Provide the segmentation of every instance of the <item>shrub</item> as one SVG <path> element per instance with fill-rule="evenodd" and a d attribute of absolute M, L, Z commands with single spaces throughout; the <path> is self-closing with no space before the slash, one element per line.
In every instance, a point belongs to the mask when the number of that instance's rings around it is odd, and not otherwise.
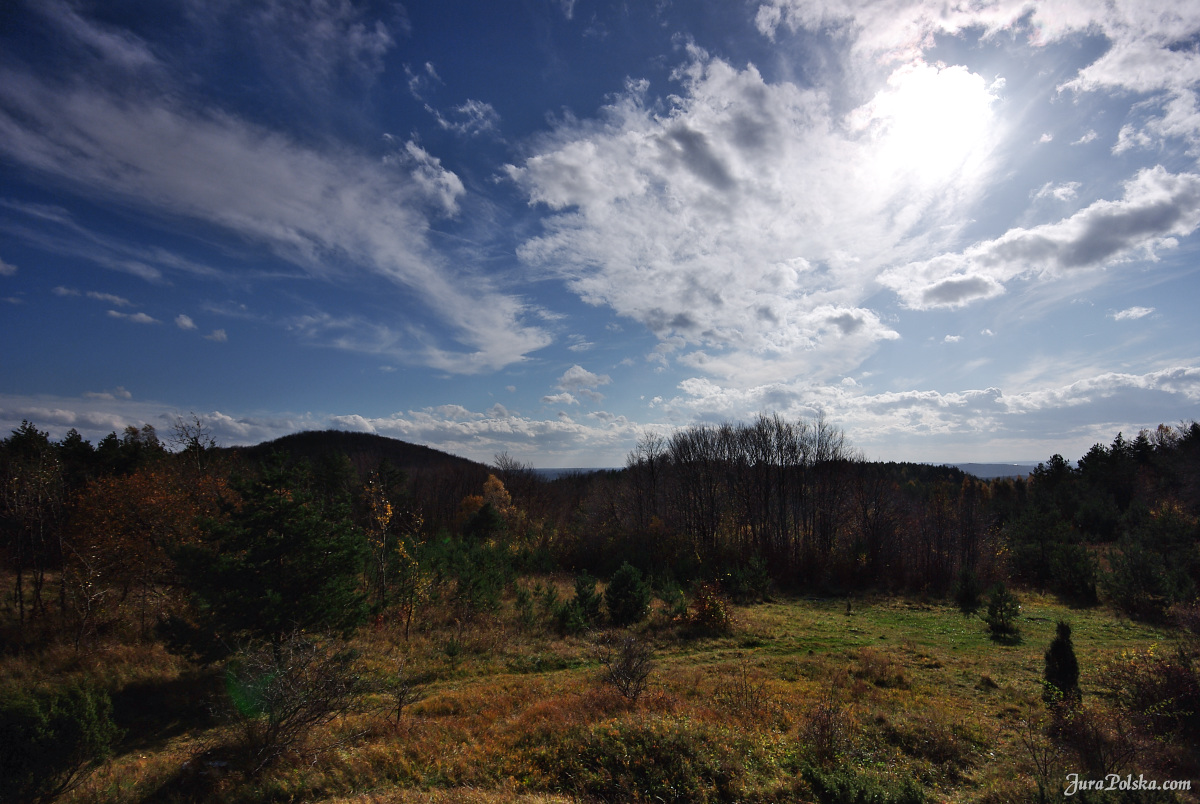
<path fill-rule="evenodd" d="M 574 597 L 572 602 L 576 605 L 584 622 L 590 625 L 600 621 L 602 600 L 595 587 L 596 581 L 589 573 L 585 572 L 576 578 L 574 588 Z"/>
<path fill-rule="evenodd" d="M 617 641 L 615 647 L 611 644 L 600 646 L 599 659 L 604 668 L 603 680 L 617 689 L 620 694 L 631 702 L 636 702 L 647 686 L 649 676 L 654 667 L 652 647 L 631 635 L 627 635 Z"/>
<path fill-rule="evenodd" d="M 1139 752 L 1123 716 L 1116 716 L 1090 708 L 1079 706 L 1059 710 L 1060 714 L 1054 726 L 1055 738 L 1074 753 L 1079 767 L 1086 769 L 1089 778 L 1101 779 L 1124 770 L 1132 764 Z"/>
<path fill-rule="evenodd" d="M 752 680 L 748 663 L 743 659 L 734 675 L 721 681 L 717 686 L 714 695 L 715 700 L 727 711 L 745 721 L 757 724 L 772 723 L 781 728 L 786 728 L 786 714 L 778 698 L 772 694 L 765 680 L 756 682 Z"/>
<path fill-rule="evenodd" d="M 659 598 L 665 605 L 668 618 L 672 620 L 681 620 L 686 619 L 688 610 L 688 600 L 682 589 L 674 581 L 663 586 L 659 594 Z"/>
<path fill-rule="evenodd" d="M 594 578 L 585 571 L 575 579 L 573 599 L 560 604 L 551 602 L 555 622 L 559 632 L 563 634 L 579 634 L 599 621 L 601 613 L 602 596 L 596 592 Z"/>
<path fill-rule="evenodd" d="M 723 585 L 732 599 L 742 602 L 756 602 L 764 600 L 769 596 L 772 582 L 767 563 L 759 554 L 755 553 L 747 561 L 737 563 L 732 570 L 724 576 Z"/>
<path fill-rule="evenodd" d="M 295 633 L 291 638 L 275 646 L 255 648 L 238 656 L 230 662 L 226 672 L 226 684 L 234 719 L 241 731 L 241 748 L 247 773 L 254 776 L 285 754 L 302 746 L 311 730 L 349 712 L 360 691 L 360 681 L 354 669 L 354 656 L 351 652 L 330 650 Z"/>
<path fill-rule="evenodd" d="M 1106 666 L 1104 675 L 1110 688 L 1126 711 L 1147 730 L 1156 735 L 1168 736 L 1182 734 L 1194 737 L 1200 734 L 1200 679 L 1191 657 L 1183 646 L 1178 646 L 1175 651 L 1164 654 L 1160 653 L 1156 645 L 1147 649 L 1122 651 L 1121 655 Z"/>
<path fill-rule="evenodd" d="M 642 621 L 648 612 L 651 596 L 649 585 L 644 581 L 639 570 L 626 561 L 613 576 L 604 594 L 604 598 L 611 622 L 619 627 Z"/>
<path fill-rule="evenodd" d="M 111 701 L 107 693 L 76 685 L 54 693 L 32 694 L 18 692 L 5 696 L 0 708 L 0 802 L 25 802 L 51 799 L 70 789 L 80 781 L 82 771 L 91 763 L 107 755 L 120 733 L 113 722 Z"/>
<path fill-rule="evenodd" d="M 1077 702 L 1082 696 L 1078 685 L 1079 669 L 1073 646 L 1070 626 L 1067 622 L 1059 620 L 1056 627 L 1056 634 L 1045 654 L 1044 687 L 1043 696 L 1047 703 L 1053 703 L 1058 701 Z"/>
<path fill-rule="evenodd" d="M 581 609 L 574 599 L 561 604 L 555 604 L 554 617 L 557 629 L 560 634 L 569 635 L 579 634 L 586 630 L 588 626 Z"/>
<path fill-rule="evenodd" d="M 1003 638 L 1019 635 L 1019 629 L 1016 623 L 1020 613 L 1020 600 L 1008 590 L 1002 582 L 995 585 L 990 592 L 987 604 L 987 612 L 983 619 L 994 637 Z"/>
<path fill-rule="evenodd" d="M 803 713 L 800 734 L 803 743 L 813 758 L 821 764 L 826 765 L 835 761 L 844 751 L 849 743 L 850 724 L 843 700 L 835 687 L 831 687 L 820 700 L 811 706 Z"/>
<path fill-rule="evenodd" d="M 731 616 L 728 603 L 722 594 L 719 586 L 715 584 L 700 584 L 693 594 L 691 603 L 689 607 L 689 621 L 693 626 L 706 631 L 717 633 L 728 631 L 732 623 Z"/>
<path fill-rule="evenodd" d="M 499 607 L 502 592 L 507 580 L 508 569 L 503 552 L 485 545 L 463 542 L 455 544 L 450 556 L 449 570 L 456 576 L 453 598 L 458 618 L 464 622 L 472 620 L 477 614 L 494 611 Z"/>

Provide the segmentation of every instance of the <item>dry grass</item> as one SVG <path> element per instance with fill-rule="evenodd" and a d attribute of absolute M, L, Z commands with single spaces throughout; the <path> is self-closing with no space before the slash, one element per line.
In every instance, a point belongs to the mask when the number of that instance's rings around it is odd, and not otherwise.
<path fill-rule="evenodd" d="M 228 754 L 232 733 L 203 716 L 204 699 L 221 696 L 220 677 L 199 675 L 154 643 L 101 642 L 78 654 L 69 644 L 0 659 L 0 688 L 84 679 L 112 691 L 129 733 L 117 752 L 65 800 L 71 802 L 208 801 L 437 802 L 558 804 L 597 796 L 620 801 L 662 790 L 664 773 L 692 773 L 708 781 L 690 794 L 697 800 L 812 801 L 801 769 L 823 759 L 822 733 L 840 766 L 916 782 L 937 802 L 1020 801 L 1030 789 L 1029 762 L 1019 734 L 1030 707 L 1040 707 L 1042 656 L 1060 617 L 1072 621 L 1085 701 L 1111 723 L 1113 703 L 1105 698 L 1104 664 L 1122 651 L 1170 643 L 1175 634 L 1122 620 L 1103 609 L 1070 611 L 1051 598 L 1025 594 L 1021 643 L 996 646 L 981 623 L 949 607 L 889 599 L 857 600 L 849 617 L 842 601 L 788 600 L 737 608 L 732 632 L 699 637 L 657 616 L 633 630 L 654 649 L 655 665 L 646 693 L 631 702 L 604 683 L 594 648 L 600 635 L 560 638 L 547 623 L 522 624 L 510 598 L 500 612 L 461 626 L 440 610 L 426 611 L 406 643 L 400 624 L 386 621 L 364 628 L 354 641 L 363 676 L 375 686 L 354 712 L 313 734 L 309 747 L 252 780 L 235 772 Z M 1152 778 L 1181 778 L 1196 767 L 1192 751 L 1148 745 L 1134 770 Z M 401 664 L 418 693 L 396 718 L 384 688 Z M 138 713 L 135 692 L 165 711 Z M 171 717 L 166 710 L 191 700 L 191 712 Z M 570 593 L 563 579 L 540 579 Z M 647 757 L 645 766 L 623 757 Z"/>

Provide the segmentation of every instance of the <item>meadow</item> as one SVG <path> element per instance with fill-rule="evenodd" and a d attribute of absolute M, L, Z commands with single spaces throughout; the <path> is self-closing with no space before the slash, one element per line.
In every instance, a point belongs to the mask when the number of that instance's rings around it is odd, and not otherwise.
<path fill-rule="evenodd" d="M 1122 775 L 1159 780 L 1200 779 L 1195 746 L 1138 732 L 1115 696 L 1113 666 L 1173 649 L 1183 638 L 1176 629 L 1135 623 L 1101 607 L 1074 610 L 1047 596 L 1023 592 L 1019 637 L 997 643 L 980 619 L 943 602 L 893 597 L 812 598 L 777 596 L 753 605 L 729 605 L 727 628 L 705 628 L 658 599 L 649 618 L 627 630 L 595 629 L 564 637 L 553 628 L 545 602 L 552 587 L 562 599 L 571 592 L 567 576 L 525 576 L 510 587 L 497 611 L 456 622 L 453 609 L 432 604 L 406 640 L 402 623 L 384 617 L 360 629 L 350 642 L 358 685 L 351 705 L 288 746 L 285 756 L 259 773 L 245 773 L 246 718 L 230 717 L 230 680 L 170 655 L 158 642 L 113 637 L 82 652 L 63 645 L 0 660 L 0 687 L 84 680 L 110 691 L 122 736 L 114 753 L 60 799 L 65 802 L 275 801 L 384 802 L 760 801 L 765 802 L 1037 802 L 1039 781 L 1059 801 L 1069 772 L 1088 778 L 1087 757 L 1048 738 L 1049 716 L 1042 697 L 1043 656 L 1061 618 L 1072 623 L 1084 706 Z M 649 649 L 652 664 L 644 692 L 627 697 L 610 681 L 608 668 L 626 636 Z M 1168 797 L 1094 798 L 1074 800 L 1196 801 L 1194 792 Z"/>

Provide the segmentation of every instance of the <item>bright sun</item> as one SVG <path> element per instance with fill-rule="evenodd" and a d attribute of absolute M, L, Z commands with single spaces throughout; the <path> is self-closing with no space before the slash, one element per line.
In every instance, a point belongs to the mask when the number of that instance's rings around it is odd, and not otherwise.
<path fill-rule="evenodd" d="M 972 163 L 984 152 L 993 116 L 992 104 L 998 99 L 983 78 L 960 66 L 931 65 L 921 60 L 899 67 L 889 78 L 887 87 L 849 117 L 852 128 L 867 132 L 874 140 L 875 169 L 883 174 L 907 179 L 925 185 L 938 184 L 972 167 Z"/>

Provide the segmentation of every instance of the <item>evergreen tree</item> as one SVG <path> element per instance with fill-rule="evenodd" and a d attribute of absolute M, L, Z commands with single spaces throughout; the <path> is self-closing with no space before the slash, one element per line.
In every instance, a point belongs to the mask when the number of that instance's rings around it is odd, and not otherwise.
<path fill-rule="evenodd" d="M 597 593 L 595 588 L 596 580 L 588 572 L 584 572 L 576 578 L 574 586 L 574 597 L 572 603 L 577 606 L 584 622 L 588 624 L 598 622 L 600 618 L 602 600 L 601 595 Z"/>
<path fill-rule="evenodd" d="M 644 619 L 648 611 L 651 598 L 650 586 L 643 580 L 641 572 L 626 561 L 613 576 L 604 594 L 605 603 L 608 610 L 610 619 L 614 625 L 621 626 L 633 624 Z"/>
<path fill-rule="evenodd" d="M 1011 638 L 1019 633 L 1019 629 L 1016 623 L 1020 610 L 1020 603 L 1017 597 L 1010 592 L 1002 582 L 996 584 L 990 592 L 987 607 L 987 612 L 984 618 L 994 638 Z"/>
<path fill-rule="evenodd" d="M 1043 697 L 1048 703 L 1056 700 L 1077 701 L 1082 697 L 1078 684 L 1079 678 L 1079 667 L 1074 651 L 1069 622 L 1057 621 L 1056 635 L 1045 654 L 1044 690 Z"/>
<path fill-rule="evenodd" d="M 350 630 L 364 619 L 366 611 L 359 577 L 365 550 L 365 537 L 351 522 L 349 509 L 343 504 L 330 505 L 309 490 L 308 477 L 277 460 L 266 467 L 260 479 L 235 484 L 241 498 L 223 521 L 209 523 L 204 545 L 184 547 L 177 554 L 177 562 L 186 586 L 192 591 L 204 623 L 222 639 L 246 637 L 280 643 L 292 630 Z"/>

